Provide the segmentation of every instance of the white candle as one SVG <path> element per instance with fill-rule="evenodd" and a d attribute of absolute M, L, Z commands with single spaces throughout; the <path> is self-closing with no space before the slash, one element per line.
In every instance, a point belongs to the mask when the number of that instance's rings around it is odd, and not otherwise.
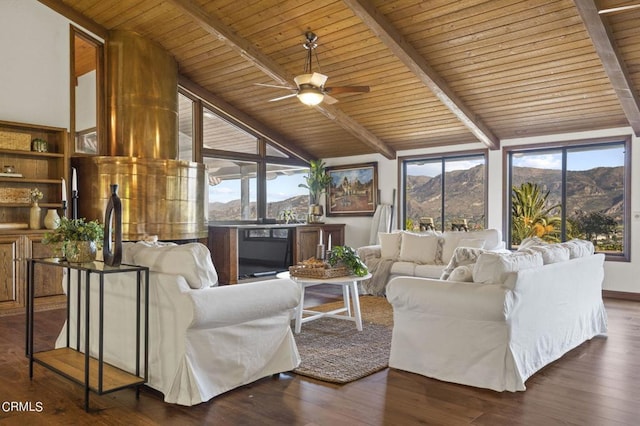
<path fill-rule="evenodd" d="M 67 201 L 67 194 L 66 187 L 66 183 L 64 178 L 62 178 L 61 187 L 62 197 L 62 201 L 65 202 Z"/>
<path fill-rule="evenodd" d="M 76 191 L 76 193 L 78 189 L 77 186 L 77 178 L 76 169 L 74 168 L 72 168 L 72 191 Z"/>
<path fill-rule="evenodd" d="M 332 240 L 331 234 L 329 234 L 328 239 L 327 250 L 331 250 Z"/>
<path fill-rule="evenodd" d="M 319 236 L 319 244 L 323 244 L 323 231 L 321 228 Z"/>

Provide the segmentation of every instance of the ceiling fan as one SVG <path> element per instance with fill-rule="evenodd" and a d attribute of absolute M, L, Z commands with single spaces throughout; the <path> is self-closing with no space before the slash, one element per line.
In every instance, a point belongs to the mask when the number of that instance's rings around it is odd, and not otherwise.
<path fill-rule="evenodd" d="M 312 67 L 313 57 L 313 53 L 317 46 L 317 35 L 310 31 L 305 34 L 306 41 L 303 45 L 307 52 L 307 56 L 305 64 L 304 73 L 295 77 L 294 81 L 296 85 L 295 89 L 291 87 L 267 84 L 255 83 L 259 86 L 290 90 L 294 93 L 272 99 L 268 102 L 278 101 L 296 96 L 303 104 L 311 106 L 317 105 L 324 101 L 330 105 L 339 101 L 331 95 L 346 93 L 366 93 L 370 91 L 369 86 L 353 86 L 331 87 L 325 87 L 328 76 L 313 71 Z M 316 52 L 316 61 L 319 69 L 319 63 Z"/>

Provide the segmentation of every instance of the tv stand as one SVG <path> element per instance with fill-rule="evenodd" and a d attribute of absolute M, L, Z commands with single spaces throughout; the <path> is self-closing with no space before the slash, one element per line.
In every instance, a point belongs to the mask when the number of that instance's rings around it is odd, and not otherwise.
<path fill-rule="evenodd" d="M 246 243 L 246 234 L 255 235 L 256 251 L 261 243 L 265 245 L 274 244 L 274 250 L 266 250 L 276 256 L 276 260 L 265 256 L 256 256 L 252 261 L 264 262 L 268 270 L 273 264 L 273 272 L 278 272 L 284 270 L 289 266 L 314 256 L 316 252 L 316 247 L 319 242 L 320 230 L 323 230 L 323 244 L 327 245 L 329 234 L 332 239 L 332 245 L 344 245 L 345 224 L 245 224 L 241 225 L 209 225 L 208 244 L 218 276 L 220 284 L 237 284 L 241 274 L 240 270 L 241 256 L 247 256 L 243 247 Z M 276 244 L 287 244 L 288 254 L 285 261 L 286 250 L 279 246 L 276 251 Z M 278 230 L 289 229 L 288 238 L 282 238 L 283 233 Z"/>

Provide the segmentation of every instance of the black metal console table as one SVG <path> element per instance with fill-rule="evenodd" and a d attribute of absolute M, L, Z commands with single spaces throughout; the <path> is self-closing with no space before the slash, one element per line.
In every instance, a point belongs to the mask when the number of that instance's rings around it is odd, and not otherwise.
<path fill-rule="evenodd" d="M 99 395 L 135 386 L 137 397 L 141 385 L 147 382 L 148 366 L 149 268 L 135 265 L 109 266 L 102 262 L 72 263 L 56 258 L 27 259 L 27 309 L 26 354 L 29 359 L 29 377 L 33 378 L 33 363 L 37 363 L 83 386 L 85 393 L 85 410 L 89 411 L 89 390 Z M 103 360 L 104 302 L 104 278 L 106 274 L 135 272 L 137 277 L 136 300 L 136 363 L 135 372 L 128 372 L 109 364 Z M 50 350 L 34 352 L 34 283 L 37 264 L 66 268 L 67 303 L 66 347 Z M 98 354 L 97 358 L 90 356 L 90 310 L 92 275 L 97 275 L 99 279 L 99 297 Z M 71 275 L 74 270 L 77 274 L 77 285 L 75 289 L 75 301 L 77 304 L 75 349 L 70 341 L 70 317 L 72 298 Z M 81 324 L 82 280 L 83 272 L 86 279 L 84 319 L 84 352 L 80 347 Z M 141 339 L 144 345 L 143 367 L 141 372 Z M 141 308 L 145 309 L 141 316 Z"/>

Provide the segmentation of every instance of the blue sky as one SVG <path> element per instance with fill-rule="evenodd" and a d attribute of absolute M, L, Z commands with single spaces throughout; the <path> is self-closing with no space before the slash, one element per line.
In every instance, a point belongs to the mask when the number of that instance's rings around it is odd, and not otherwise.
<path fill-rule="evenodd" d="M 304 183 L 303 174 L 294 174 L 287 176 L 279 176 L 275 179 L 271 180 L 267 180 L 267 199 L 271 202 L 284 200 L 299 195 L 308 195 L 308 189 L 298 187 L 298 183 Z M 215 186 L 209 186 L 209 202 L 227 202 L 240 199 L 240 180 L 226 180 Z M 256 178 L 250 180 L 250 201 L 256 202 Z"/>

